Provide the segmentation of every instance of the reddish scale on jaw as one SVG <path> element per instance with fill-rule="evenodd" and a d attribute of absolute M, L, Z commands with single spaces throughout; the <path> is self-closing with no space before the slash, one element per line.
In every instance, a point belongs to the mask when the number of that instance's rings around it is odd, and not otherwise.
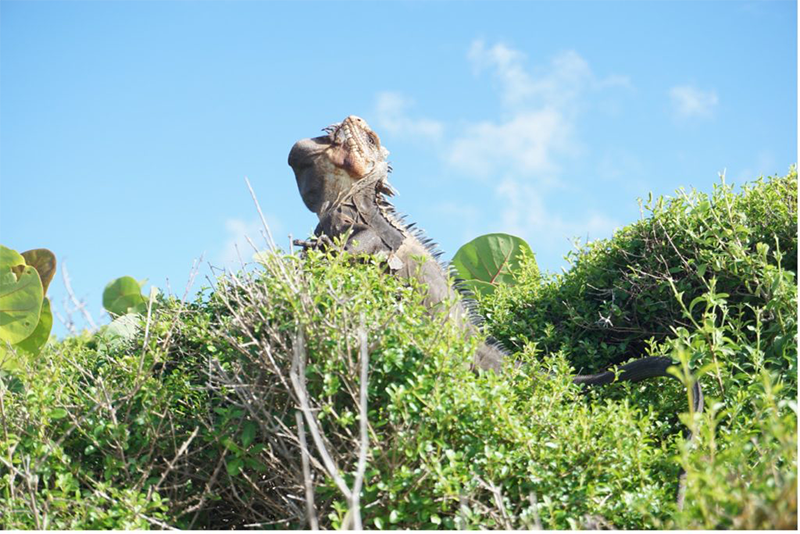
<path fill-rule="evenodd" d="M 355 180 L 360 179 L 370 171 L 375 161 L 380 158 L 380 141 L 377 135 L 372 131 L 364 120 L 355 116 L 349 116 L 331 133 L 334 143 L 327 151 L 329 161 L 338 167 L 344 170 Z"/>

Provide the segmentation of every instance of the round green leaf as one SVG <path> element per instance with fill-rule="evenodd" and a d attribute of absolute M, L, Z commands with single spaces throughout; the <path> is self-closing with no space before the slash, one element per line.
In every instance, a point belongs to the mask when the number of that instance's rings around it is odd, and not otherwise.
<path fill-rule="evenodd" d="M 13 344 L 22 341 L 34 332 L 39 322 L 43 298 L 43 288 L 37 271 L 32 267 L 19 265 L 14 267 L 0 267 L 0 338 Z"/>
<path fill-rule="evenodd" d="M 33 333 L 22 341 L 15 345 L 16 348 L 34 355 L 38 354 L 43 346 L 48 341 L 52 327 L 53 322 L 53 318 L 49 299 L 45 297 L 43 300 L 39 321 Z"/>
<path fill-rule="evenodd" d="M 0 244 L 0 268 L 5 267 L 12 267 L 20 265 L 25 265 L 25 258 L 16 251 L 6 247 Z"/>
<path fill-rule="evenodd" d="M 67 416 L 68 415 L 68 411 L 66 409 L 62 408 L 54 408 L 54 409 L 50 411 L 49 415 L 51 419 L 61 419 Z"/>
<path fill-rule="evenodd" d="M 518 268 L 524 253 L 532 254 L 530 247 L 523 239 L 508 234 L 494 233 L 481 236 L 469 242 L 461 247 L 454 256 L 452 263 L 459 277 L 466 281 L 477 281 L 496 286 L 501 283 L 511 285 L 515 283 L 512 272 Z M 476 286 L 477 290 L 484 292 L 488 289 L 484 286 Z"/>
<path fill-rule="evenodd" d="M 119 340 L 124 341 L 129 341 L 135 337 L 140 329 L 142 319 L 140 315 L 136 313 L 129 313 L 118 317 L 111 322 L 105 329 L 102 334 L 103 338 L 109 341 Z"/>
<path fill-rule="evenodd" d="M 56 257 L 50 250 L 42 248 L 26 251 L 21 254 L 27 264 L 35 268 L 39 274 L 42 283 L 44 295 L 46 294 L 48 287 L 56 272 Z"/>
<path fill-rule="evenodd" d="M 129 276 L 124 276 L 114 280 L 105 287 L 103 294 L 103 307 L 112 314 L 118 316 L 123 315 L 132 311 L 137 312 L 141 310 L 146 301 L 141 292 L 141 286 L 135 279 Z"/>

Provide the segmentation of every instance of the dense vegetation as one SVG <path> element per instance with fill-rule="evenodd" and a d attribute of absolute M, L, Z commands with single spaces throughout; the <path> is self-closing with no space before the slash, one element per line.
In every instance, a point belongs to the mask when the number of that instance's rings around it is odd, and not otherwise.
<path fill-rule="evenodd" d="M 135 321 L 47 344 L 41 353 L 23 358 L 0 378 L 0 526 L 4 528 L 292 528 L 358 526 L 369 528 L 581 528 L 611 525 L 618 528 L 796 528 L 797 519 L 797 175 L 760 180 L 736 192 L 721 183 L 710 196 L 694 192 L 648 201 L 646 216 L 609 239 L 586 244 L 571 256 L 573 267 L 563 275 L 540 275 L 531 257 L 517 270 L 515 282 L 478 297 L 488 332 L 518 352 L 501 375 L 471 372 L 468 363 L 477 339 L 465 339 L 441 314 L 422 307 L 422 288 L 387 276 L 376 260 L 355 261 L 343 253 L 261 254 L 258 268 L 220 279 L 192 303 L 152 294 Z M 684 382 L 699 379 L 706 393 L 706 412 L 690 415 L 685 389 L 678 380 L 660 380 L 584 392 L 569 379 L 575 371 L 594 371 L 647 355 L 666 355 L 681 363 L 675 372 Z M 680 467 L 688 474 L 686 506 L 678 511 L 674 500 Z M 685 426 L 697 432 L 693 443 L 682 438 Z"/>

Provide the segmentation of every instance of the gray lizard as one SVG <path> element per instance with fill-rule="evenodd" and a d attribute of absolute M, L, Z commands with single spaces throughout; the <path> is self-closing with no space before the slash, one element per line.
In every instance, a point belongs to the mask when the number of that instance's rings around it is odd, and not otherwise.
<path fill-rule="evenodd" d="M 318 216 L 319 223 L 315 231 L 317 243 L 299 242 L 305 246 L 315 246 L 350 232 L 344 249 L 354 254 L 368 254 L 382 257 L 393 274 L 400 277 L 417 279 L 427 287 L 425 304 L 433 310 L 449 303 L 449 317 L 470 336 L 481 335 L 475 315 L 471 310 L 467 300 L 459 298 L 459 290 L 448 269 L 439 262 L 439 252 L 423 234 L 398 216 L 388 199 L 395 192 L 387 180 L 391 169 L 387 161 L 389 152 L 381 144 L 378 136 L 360 117 L 350 116 L 343 121 L 324 129 L 325 135 L 296 142 L 289 154 L 289 164 L 293 169 L 301 196 L 306 206 Z M 672 376 L 666 369 L 676 364 L 666 357 L 645 357 L 619 367 L 616 373 L 611 370 L 596 374 L 574 376 L 572 382 L 591 386 L 608 384 L 618 380 L 634 382 L 655 377 Z M 509 354 L 500 344 L 490 339 L 481 342 L 474 357 L 474 365 L 484 370 L 500 371 Z M 695 380 L 692 390 L 692 402 L 695 413 L 703 410 L 703 395 L 699 382 Z M 682 506 L 685 483 L 683 473 L 679 486 L 678 505 Z"/>

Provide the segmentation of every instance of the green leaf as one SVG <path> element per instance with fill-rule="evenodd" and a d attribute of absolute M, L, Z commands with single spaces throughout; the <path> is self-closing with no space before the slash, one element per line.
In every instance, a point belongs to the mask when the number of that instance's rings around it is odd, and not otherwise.
<path fill-rule="evenodd" d="M 26 264 L 24 257 L 16 251 L 6 247 L 0 244 L 0 268 L 5 267 L 12 267 Z"/>
<path fill-rule="evenodd" d="M 134 338 L 138 332 L 141 326 L 142 318 L 140 314 L 134 313 L 128 313 L 113 320 L 104 330 L 102 337 L 109 341 L 115 340 L 118 341 L 128 341 Z"/>
<path fill-rule="evenodd" d="M 689 312 L 691 313 L 696 305 L 701 302 L 706 301 L 706 297 L 704 294 L 693 299 L 688 308 Z"/>
<path fill-rule="evenodd" d="M 43 300 L 39 321 L 33 333 L 22 341 L 15 345 L 16 348 L 33 355 L 38 354 L 43 346 L 48 341 L 52 327 L 53 322 L 53 318 L 49 299 L 46 296 Z"/>
<path fill-rule="evenodd" d="M 63 408 L 56 408 L 52 410 L 51 410 L 48 416 L 52 419 L 61 419 L 65 418 L 68 414 L 67 410 Z"/>
<path fill-rule="evenodd" d="M 113 315 L 120 316 L 132 312 L 140 313 L 146 309 L 146 300 L 141 291 L 141 287 L 138 281 L 129 276 L 124 276 L 116 279 L 109 283 L 105 288 L 103 294 L 103 307 Z"/>
<path fill-rule="evenodd" d="M 533 255 L 529 245 L 521 238 L 507 234 L 495 233 L 481 236 L 460 247 L 451 262 L 459 277 L 466 281 L 478 281 L 493 286 L 500 284 L 516 284 L 512 273 L 518 269 L 524 254 Z M 476 285 L 471 287 L 484 294 L 491 291 L 487 285 Z"/>
<path fill-rule="evenodd" d="M 227 471 L 230 476 L 233 477 L 238 475 L 244 462 L 241 458 L 236 458 L 231 461 L 227 463 Z"/>
<path fill-rule="evenodd" d="M 394 524 L 399 522 L 401 518 L 399 512 L 395 509 L 390 512 L 390 516 L 389 519 L 390 523 Z"/>
<path fill-rule="evenodd" d="M 256 432 L 256 425 L 253 421 L 248 421 L 244 423 L 244 428 L 242 434 L 242 444 L 245 449 L 253 442 Z"/>
<path fill-rule="evenodd" d="M 39 274 L 43 289 L 43 293 L 46 294 L 48 287 L 54 276 L 56 271 L 56 257 L 50 250 L 42 248 L 40 249 L 35 249 L 24 252 L 21 255 L 25 260 L 28 265 L 35 268 Z"/>
<path fill-rule="evenodd" d="M 22 341 L 35 331 L 39 322 L 43 299 L 43 289 L 38 273 L 33 267 L 18 265 L 14 267 L 0 267 L 0 338 L 13 344 Z"/>

